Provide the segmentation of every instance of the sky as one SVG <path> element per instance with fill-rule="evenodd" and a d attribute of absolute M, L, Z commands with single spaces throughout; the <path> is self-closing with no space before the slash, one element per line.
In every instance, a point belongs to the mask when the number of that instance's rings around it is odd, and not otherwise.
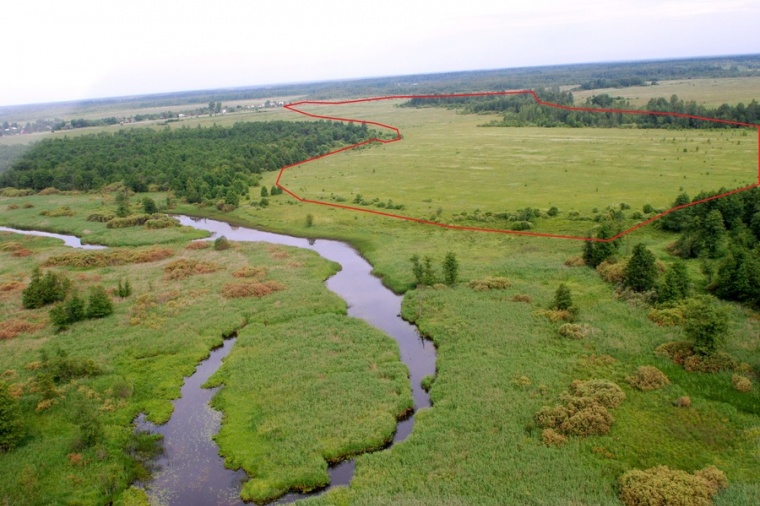
<path fill-rule="evenodd" d="M 0 106 L 165 92 L 424 73 L 610 61 L 624 61 L 760 53 L 757 24 L 760 19 L 759 0 L 449 0 L 209 0 L 7 0 L 0 9 L 0 36 L 2 40 L 0 87 Z"/>

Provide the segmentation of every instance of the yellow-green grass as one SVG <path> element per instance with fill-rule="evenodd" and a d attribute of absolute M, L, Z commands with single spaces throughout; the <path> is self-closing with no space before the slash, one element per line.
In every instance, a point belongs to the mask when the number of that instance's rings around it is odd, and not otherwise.
<path fill-rule="evenodd" d="M 279 182 L 304 198 L 334 203 L 333 196 L 341 196 L 350 204 L 358 193 L 368 202 L 378 197 L 383 204 L 390 200 L 406 207 L 397 214 L 427 219 L 440 208 L 440 220 L 453 223 L 459 213 L 515 211 L 526 207 L 546 210 L 554 205 L 564 212 L 577 211 L 587 215 L 594 209 L 626 203 L 639 211 L 646 203 L 658 208 L 667 208 L 677 194 L 683 191 L 693 195 L 705 188 L 740 188 L 757 182 L 757 133 L 745 130 L 679 131 L 616 129 L 528 128 L 486 128 L 477 126 L 488 121 L 488 117 L 431 109 L 391 109 L 376 116 L 402 129 L 403 142 L 342 153 L 287 170 Z M 374 118 L 376 110 L 344 112 L 348 117 Z M 330 108 L 331 113 L 341 114 L 342 110 Z"/>
<path fill-rule="evenodd" d="M 725 103 L 734 105 L 742 102 L 746 105 L 753 100 L 760 100 L 760 77 L 739 77 L 735 78 L 713 78 L 691 79 L 660 81 L 656 86 L 642 86 L 623 88 L 615 88 L 588 90 L 573 92 L 576 104 L 582 104 L 589 97 L 606 93 L 612 96 L 626 98 L 636 107 L 644 106 L 650 99 L 662 97 L 669 99 L 674 94 L 684 101 L 694 100 L 698 103 L 711 107 L 717 107 Z"/>
<path fill-rule="evenodd" d="M 346 316 L 345 302 L 327 290 L 322 281 L 335 272 L 338 266 L 304 250 L 259 244 L 235 244 L 228 251 L 188 250 L 184 244 L 172 244 L 173 257 L 145 264 L 87 269 L 59 267 L 53 270 L 66 274 L 83 297 L 93 285 L 114 289 L 119 281 L 129 280 L 134 293 L 124 300 L 114 297 L 115 313 L 101 320 L 90 320 L 74 324 L 69 330 L 56 334 L 48 321 L 48 307 L 30 311 L 21 308 L 21 288 L 28 284 L 32 268 L 50 256 L 73 251 L 52 239 L 1 233 L 0 242 L 0 323 L 19 318 L 43 326 L 0 342 L 0 371 L 10 384 L 25 384 L 21 401 L 27 435 L 19 449 L 0 454 L 0 497 L 11 504 L 104 503 L 117 500 L 133 479 L 143 474 L 131 462 L 133 419 L 141 411 L 158 424 L 168 419 L 172 411 L 171 400 L 177 397 L 183 380 L 223 337 L 249 324 L 258 328 L 311 327 L 317 336 L 324 323 L 324 331 L 353 338 L 351 353 L 337 354 L 322 341 L 293 332 L 288 343 L 310 358 L 301 367 L 302 374 L 327 374 L 336 394 L 323 406 L 333 412 L 335 426 L 345 426 L 346 437 L 333 445 L 325 457 L 336 458 L 374 447 L 394 429 L 391 420 L 400 413 L 409 396 L 409 387 L 401 380 L 407 376 L 390 338 Z M 34 388 L 35 370 L 26 367 L 39 359 L 42 350 L 55 357 L 57 348 L 66 352 L 72 359 L 93 359 L 103 373 L 60 384 L 53 406 L 36 412 L 41 396 Z M 267 279 L 280 283 L 285 289 L 261 298 L 225 299 L 221 294 L 223 285 L 240 281 L 232 273 L 245 266 L 264 267 Z M 73 418 L 84 397 L 89 399 L 103 427 L 103 435 L 92 447 L 78 447 L 79 429 Z M 214 274 L 200 274 L 180 280 L 166 279 L 164 267 L 182 257 L 220 266 Z M 344 393 L 358 384 L 375 393 L 349 413 L 341 410 Z M 359 356 L 378 363 L 392 383 L 367 368 L 330 377 L 330 371 L 352 371 Z M 225 407 L 246 409 L 249 399 L 242 396 L 225 396 Z M 385 421 L 371 430 L 355 424 L 383 413 Z M 294 375 L 280 384 L 282 388 L 297 393 L 302 385 Z M 320 452 L 308 461 L 317 475 L 326 466 Z M 307 438 L 316 440 L 324 435 L 306 422 L 301 429 L 314 431 Z M 322 321 L 318 315 L 334 315 Z M 25 249 L 21 257 L 13 253 Z"/>

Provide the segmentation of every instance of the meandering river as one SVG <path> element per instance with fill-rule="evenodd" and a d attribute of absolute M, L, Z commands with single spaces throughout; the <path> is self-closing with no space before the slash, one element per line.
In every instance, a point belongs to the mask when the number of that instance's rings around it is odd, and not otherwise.
<path fill-rule="evenodd" d="M 207 404 L 217 389 L 204 389 L 200 387 L 220 366 L 223 358 L 231 351 L 235 341 L 234 336 L 211 353 L 209 358 L 199 364 L 194 374 L 186 379 L 179 398 L 174 403 L 174 413 L 165 425 L 155 426 L 140 418 L 136 421 L 139 429 L 162 433 L 165 453 L 157 460 L 158 470 L 151 481 L 144 486 L 155 504 L 182 505 L 241 504 L 239 497 L 242 484 L 247 478 L 245 472 L 225 469 L 216 444 L 211 438 L 219 429 L 222 416 Z M 326 281 L 326 287 L 347 301 L 349 316 L 362 319 L 391 336 L 398 344 L 402 361 L 409 367 L 415 411 L 431 406 L 429 396 L 421 387 L 421 379 L 435 372 L 436 351 L 432 343 L 421 338 L 415 326 L 403 320 L 400 315 L 402 297 L 390 292 L 372 272 L 372 267 L 351 245 L 335 240 L 307 239 L 233 226 L 221 221 L 178 216 L 181 224 L 212 233 L 211 239 L 222 236 L 234 241 L 264 242 L 304 248 L 317 252 L 322 257 L 340 264 L 341 270 Z M 329 468 L 331 484 L 326 490 L 337 485 L 349 485 L 354 473 L 354 459 Z M 72 247 L 93 248 L 82 244 L 77 237 L 31 231 L 21 231 L 0 226 L 0 230 L 59 238 Z M 412 431 L 415 419 L 413 414 L 398 423 L 393 443 L 404 441 Z M 280 498 L 275 504 L 292 502 L 307 496 L 293 493 Z"/>

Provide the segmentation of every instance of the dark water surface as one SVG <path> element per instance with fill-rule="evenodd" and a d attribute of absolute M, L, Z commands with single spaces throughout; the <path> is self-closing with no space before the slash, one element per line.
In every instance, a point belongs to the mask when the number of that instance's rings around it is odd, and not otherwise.
<path fill-rule="evenodd" d="M 212 436 L 219 431 L 222 414 L 210 408 L 209 403 L 217 389 L 200 388 L 219 367 L 234 345 L 235 338 L 225 340 L 223 346 L 212 351 L 208 359 L 201 362 L 192 376 L 185 379 L 180 398 L 174 401 L 174 409 L 171 419 L 165 425 L 155 426 L 141 416 L 136 420 L 137 429 L 163 434 L 164 453 L 156 461 L 158 469 L 149 483 L 143 484 L 153 504 L 170 505 L 243 505 L 239 497 L 242 484 L 247 478 L 245 471 L 226 470 Z M 421 338 L 415 326 L 400 318 L 402 298 L 383 286 L 380 280 L 371 274 L 372 266 L 354 249 L 341 241 L 299 238 L 230 225 L 219 221 L 178 216 L 181 224 L 212 233 L 211 240 L 222 235 L 233 241 L 263 242 L 298 247 L 315 251 L 322 257 L 340 264 L 341 270 L 326 281 L 326 286 L 347 302 L 349 316 L 362 319 L 391 336 L 398 344 L 402 360 L 409 368 L 415 410 L 431 406 L 429 396 L 421 387 L 421 379 L 435 373 L 436 352 L 432 343 Z M 353 459 L 328 468 L 332 485 L 319 493 L 337 485 L 349 485 L 354 473 L 355 463 Z M 77 237 L 33 231 L 22 231 L 0 226 L 0 230 L 62 239 L 68 246 L 97 250 L 103 246 L 82 245 Z M 412 431 L 415 417 L 411 415 L 398 423 L 393 443 L 402 442 Z M 280 498 L 275 504 L 289 503 L 308 496 L 293 493 Z"/>

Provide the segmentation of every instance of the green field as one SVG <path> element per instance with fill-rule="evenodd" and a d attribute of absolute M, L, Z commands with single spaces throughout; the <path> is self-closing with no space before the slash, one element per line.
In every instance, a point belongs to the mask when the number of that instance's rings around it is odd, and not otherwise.
<path fill-rule="evenodd" d="M 760 96 L 760 77 L 736 77 L 738 78 L 665 80 L 660 82 L 655 86 L 598 89 L 573 92 L 577 104 L 585 102 L 586 98 L 605 93 L 617 97 L 623 97 L 629 100 L 633 106 L 644 106 L 652 98 L 664 97 L 668 99 L 674 94 L 684 100 L 693 100 L 700 104 L 717 107 L 725 103 L 732 104 L 742 103 L 747 104 Z"/>
<path fill-rule="evenodd" d="M 586 128 L 516 128 L 478 127 L 491 120 L 489 116 L 459 114 L 448 110 L 394 108 L 392 103 L 382 102 L 366 106 L 312 107 L 305 110 L 322 114 L 374 120 L 399 127 L 404 141 L 376 148 L 357 150 L 309 163 L 285 172 L 280 182 L 304 198 L 331 202 L 331 196 L 343 196 L 350 203 L 358 193 L 367 200 L 378 199 L 404 205 L 403 215 L 426 218 L 440 209 L 439 218 L 449 223 L 460 213 L 513 211 L 527 207 L 545 209 L 554 206 L 565 212 L 574 211 L 589 215 L 593 209 L 626 203 L 639 211 L 646 203 L 658 208 L 668 208 L 675 195 L 683 191 L 693 196 L 705 188 L 738 188 L 756 183 L 757 171 L 756 132 L 749 130 L 680 131 Z"/>

